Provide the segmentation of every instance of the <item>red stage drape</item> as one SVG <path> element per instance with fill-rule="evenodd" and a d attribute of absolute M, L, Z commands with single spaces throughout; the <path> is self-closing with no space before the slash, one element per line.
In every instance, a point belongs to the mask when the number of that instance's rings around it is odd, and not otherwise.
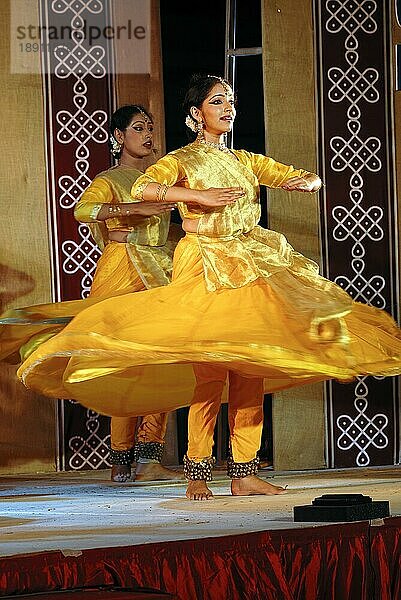
<path fill-rule="evenodd" d="M 374 584 L 375 594 L 374 598 L 388 600 L 386 599 L 396 600 L 401 599 L 401 518 L 395 518 L 391 519 L 386 519 L 386 524 L 382 527 L 371 527 L 371 561 L 374 572 Z"/>
<path fill-rule="evenodd" d="M 59 552 L 53 552 L 4 558 L 0 560 L 0 594 L 11 594 L 102 586 L 113 586 L 147 588 L 169 593 L 181 600 L 391 600 L 401 599 L 401 518 L 389 518 L 375 527 L 363 522 L 246 534 L 242 535 L 125 547 L 84 550 L 79 556 L 65 556 Z"/>

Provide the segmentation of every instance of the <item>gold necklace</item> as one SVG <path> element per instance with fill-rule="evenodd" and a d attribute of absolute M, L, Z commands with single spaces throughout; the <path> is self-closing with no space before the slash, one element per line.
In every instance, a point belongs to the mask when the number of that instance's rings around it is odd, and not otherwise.
<path fill-rule="evenodd" d="M 232 151 L 228 148 L 227 147 L 224 142 L 218 143 L 212 142 L 207 140 L 202 136 L 198 135 L 197 139 L 194 141 L 197 143 L 205 145 L 223 152 L 227 153 L 232 154 Z"/>

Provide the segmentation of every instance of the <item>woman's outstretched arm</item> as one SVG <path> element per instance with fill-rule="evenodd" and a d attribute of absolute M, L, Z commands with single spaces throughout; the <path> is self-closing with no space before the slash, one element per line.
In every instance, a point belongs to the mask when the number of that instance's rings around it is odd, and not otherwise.
<path fill-rule="evenodd" d="M 274 160 L 273 158 L 259 154 L 255 154 L 244 150 L 235 151 L 239 159 L 250 167 L 256 176 L 260 184 L 273 188 L 280 188 L 289 191 L 312 192 L 317 192 L 322 185 L 322 181 L 318 175 L 303 169 L 296 169 L 291 165 L 287 165 Z"/>
<path fill-rule="evenodd" d="M 148 168 L 145 173 L 136 180 L 133 185 L 131 191 L 133 198 L 147 202 L 159 202 L 196 204 L 208 207 L 221 207 L 235 203 L 244 193 L 242 189 L 238 187 L 223 188 L 193 189 L 184 186 L 186 177 L 178 160 L 171 155 L 166 155 Z"/>

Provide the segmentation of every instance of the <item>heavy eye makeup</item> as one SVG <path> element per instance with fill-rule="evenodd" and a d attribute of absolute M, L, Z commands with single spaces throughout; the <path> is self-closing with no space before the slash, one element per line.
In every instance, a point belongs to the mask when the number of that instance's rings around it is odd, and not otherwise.
<path fill-rule="evenodd" d="M 209 101 L 209 104 L 214 105 L 218 105 L 223 103 L 224 99 L 222 98 L 216 98 Z M 235 106 L 236 103 L 234 98 L 230 98 L 226 100 L 233 106 Z"/>
<path fill-rule="evenodd" d="M 147 129 L 149 132 L 153 132 L 154 129 L 153 124 L 149 124 L 146 129 L 145 123 L 141 122 L 136 122 L 130 125 L 131 128 L 138 132 L 142 132 Z"/>

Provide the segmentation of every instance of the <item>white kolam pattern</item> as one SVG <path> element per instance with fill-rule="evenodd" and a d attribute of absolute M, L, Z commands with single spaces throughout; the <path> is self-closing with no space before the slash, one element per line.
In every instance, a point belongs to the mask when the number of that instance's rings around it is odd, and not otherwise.
<path fill-rule="evenodd" d="M 76 203 L 91 180 L 88 174 L 91 159 L 89 146 L 94 143 L 105 144 L 108 138 L 107 125 L 107 113 L 101 109 L 88 112 L 88 79 L 93 78 L 99 80 L 104 78 L 107 87 L 106 50 L 100 45 L 90 45 L 83 37 L 82 32 L 85 19 L 90 19 L 90 15 L 103 15 L 107 0 L 55 0 L 48 4 L 48 10 L 56 15 L 64 15 L 72 29 L 72 40 L 60 42 L 53 50 L 54 73 L 55 79 L 71 81 L 73 110 L 62 109 L 55 112 L 57 127 L 55 133 L 58 143 L 71 147 L 71 153 L 74 157 L 74 173 L 69 172 L 59 176 L 55 184 L 58 191 L 58 204 L 61 209 L 73 211 Z M 101 421 L 104 417 L 90 410 L 86 410 L 85 428 L 83 435 L 73 435 L 65 441 L 71 451 L 68 461 L 68 468 L 75 470 L 104 468 L 110 466 L 108 462 L 110 435 L 101 436 Z M 78 242 L 73 239 L 63 239 L 61 244 L 62 258 L 61 266 L 64 274 L 73 276 L 81 274 L 81 295 L 86 298 L 90 290 L 97 261 L 101 254 L 90 233 L 89 226 L 80 223 L 77 228 Z M 83 409 L 77 406 L 77 416 L 82 420 Z"/>
<path fill-rule="evenodd" d="M 354 1 L 326 0 L 326 9 L 329 15 L 325 25 L 327 32 L 332 34 L 345 33 L 344 52 L 346 68 L 335 66 L 328 69 L 327 75 L 329 83 L 328 100 L 334 103 L 343 103 L 346 113 L 348 136 L 334 135 L 329 141 L 332 156 L 330 165 L 333 172 L 349 172 L 349 208 L 343 205 L 333 206 L 332 213 L 335 224 L 332 235 L 337 242 L 351 241 L 351 260 L 352 276 L 340 275 L 335 278 L 335 282 L 348 292 L 354 299 L 382 309 L 386 308 L 385 298 L 382 293 L 387 283 L 380 273 L 367 277 L 366 270 L 364 242 L 368 239 L 373 242 L 382 240 L 385 233 L 382 225 L 383 209 L 376 205 L 367 206 L 364 202 L 364 171 L 376 173 L 382 170 L 383 166 L 379 156 L 382 141 L 374 136 L 364 137 L 360 135 L 364 104 L 375 104 L 381 99 L 376 85 L 380 78 L 377 69 L 369 67 L 363 69 L 359 67 L 359 35 L 370 35 L 377 31 L 376 13 L 378 4 L 373 0 Z M 340 433 L 336 441 L 337 448 L 343 451 L 357 450 L 356 466 L 366 466 L 370 464 L 369 447 L 382 449 L 388 446 L 389 440 L 385 432 L 389 418 L 383 414 L 373 414 L 369 409 L 367 378 L 360 377 L 355 386 L 354 412 L 337 416 L 336 423 Z"/>
<path fill-rule="evenodd" d="M 101 45 L 88 46 L 82 35 L 86 13 L 99 14 L 104 10 L 104 3 L 99 0 L 55 0 L 52 4 L 52 10 L 56 13 L 63 14 L 68 13 L 73 34 L 68 44 L 63 43 L 54 48 L 55 65 L 54 72 L 56 78 L 63 79 L 72 78 L 74 111 L 60 110 L 55 114 L 58 125 L 57 139 L 61 144 L 71 145 L 75 156 L 75 171 L 74 176 L 67 174 L 59 177 L 58 184 L 60 192 L 60 207 L 67 210 L 72 210 L 81 195 L 92 179 L 88 175 L 90 157 L 89 142 L 103 144 L 107 142 L 108 137 L 106 112 L 98 109 L 90 114 L 86 111 L 88 89 L 85 79 L 89 76 L 97 79 L 106 78 L 106 51 Z M 80 240 L 78 244 L 73 240 L 64 240 L 62 247 L 64 257 L 62 268 L 65 274 L 74 274 L 79 270 L 82 274 L 81 286 L 83 298 L 87 296 L 100 252 L 90 235 L 87 227 L 81 226 L 78 229 Z"/>
<path fill-rule="evenodd" d="M 109 465 L 108 461 L 110 441 L 110 435 L 102 437 L 99 431 L 100 427 L 99 414 L 89 409 L 86 412 L 86 423 L 87 435 L 76 435 L 71 437 L 68 443 L 72 454 L 69 463 L 70 468 L 74 470 L 103 468 Z"/>

